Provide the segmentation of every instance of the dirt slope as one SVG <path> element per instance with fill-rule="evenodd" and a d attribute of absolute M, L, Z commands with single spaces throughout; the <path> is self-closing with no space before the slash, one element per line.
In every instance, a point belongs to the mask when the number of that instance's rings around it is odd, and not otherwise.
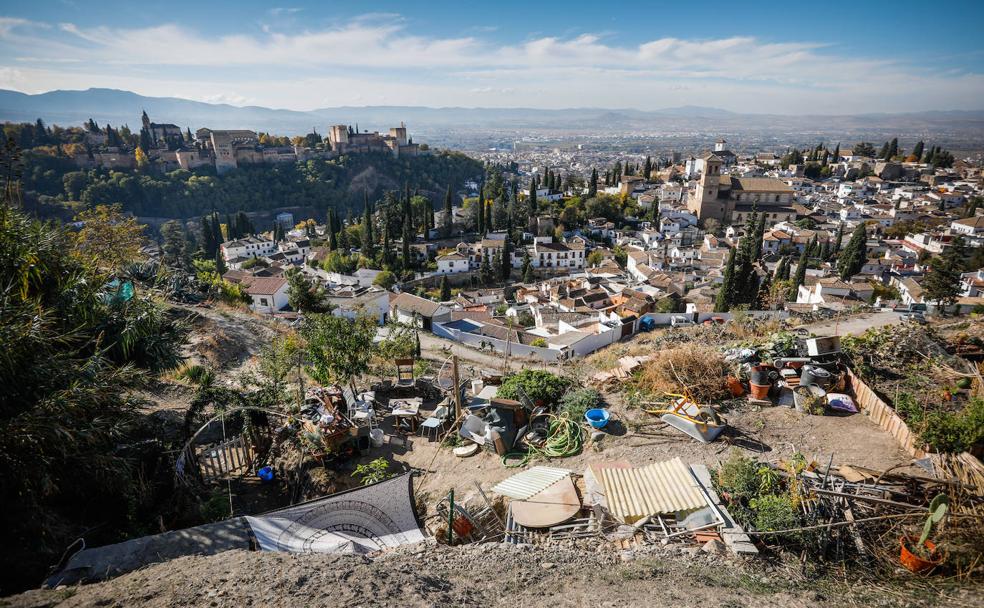
<path fill-rule="evenodd" d="M 923 592 L 915 595 L 897 587 L 898 593 L 889 593 L 879 588 L 827 579 L 805 582 L 793 569 L 760 561 L 746 564 L 729 557 L 706 554 L 694 548 L 658 547 L 616 553 L 608 542 L 597 550 L 519 547 L 499 544 L 475 545 L 450 549 L 422 543 L 371 559 L 363 557 L 233 551 L 210 557 L 181 558 L 96 585 L 32 592 L 0 600 L 0 605 L 23 607 L 126 606 L 300 606 L 489 607 L 672 606 L 676 608 L 763 606 L 782 608 L 797 607 L 979 605 L 983 598 L 978 592 L 948 593 L 945 598 Z"/>

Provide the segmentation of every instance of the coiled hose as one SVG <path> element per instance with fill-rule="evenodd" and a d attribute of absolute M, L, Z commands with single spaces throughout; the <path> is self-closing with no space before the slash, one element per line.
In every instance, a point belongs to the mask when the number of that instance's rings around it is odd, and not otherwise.
<path fill-rule="evenodd" d="M 548 437 L 542 446 L 530 446 L 526 452 L 513 451 L 503 455 L 501 459 L 504 466 L 514 468 L 525 466 L 536 457 L 542 457 L 547 459 L 571 457 L 579 454 L 583 448 L 585 431 L 578 421 L 572 419 L 567 412 L 559 415 L 550 414 L 550 422 L 548 428 Z"/>

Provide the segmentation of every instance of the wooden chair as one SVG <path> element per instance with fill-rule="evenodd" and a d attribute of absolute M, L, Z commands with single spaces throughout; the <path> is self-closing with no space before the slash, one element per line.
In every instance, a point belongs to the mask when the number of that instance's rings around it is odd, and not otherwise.
<path fill-rule="evenodd" d="M 411 389 L 415 386 L 414 367 L 414 359 L 410 358 L 408 359 L 396 359 L 395 363 L 397 367 L 397 380 L 395 388 L 400 389 Z"/>

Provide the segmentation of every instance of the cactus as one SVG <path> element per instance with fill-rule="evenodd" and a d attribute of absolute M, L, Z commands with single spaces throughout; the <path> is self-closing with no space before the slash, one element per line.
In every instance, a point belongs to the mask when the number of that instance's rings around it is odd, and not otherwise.
<path fill-rule="evenodd" d="M 948 499 L 946 495 L 941 494 L 934 497 L 930 504 L 929 508 L 930 514 L 926 521 L 917 546 L 918 549 L 922 549 L 925 545 L 934 526 L 942 520 L 946 513 L 948 508 Z"/>

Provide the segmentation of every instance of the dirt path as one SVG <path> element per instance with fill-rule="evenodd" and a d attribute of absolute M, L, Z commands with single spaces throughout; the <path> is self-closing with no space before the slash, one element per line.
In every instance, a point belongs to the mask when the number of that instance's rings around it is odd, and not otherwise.
<path fill-rule="evenodd" d="M 846 335 L 858 335 L 871 328 L 880 327 L 901 322 L 901 314 L 894 312 L 874 312 L 846 319 L 820 322 L 802 327 L 819 336 Z"/>

